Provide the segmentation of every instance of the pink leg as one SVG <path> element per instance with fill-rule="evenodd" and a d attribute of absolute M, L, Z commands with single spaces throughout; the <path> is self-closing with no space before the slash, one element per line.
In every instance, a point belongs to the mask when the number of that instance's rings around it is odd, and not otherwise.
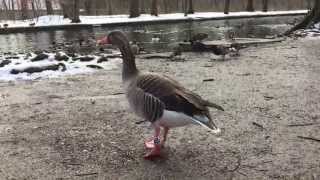
<path fill-rule="evenodd" d="M 167 139 L 167 136 L 169 129 L 168 127 L 164 127 L 164 131 L 163 140 L 161 144 L 162 148 L 163 147 Z"/>
<path fill-rule="evenodd" d="M 149 139 L 146 141 L 145 142 L 145 147 L 148 149 L 153 149 L 155 146 L 154 141 L 156 137 L 159 137 L 160 131 L 160 127 L 155 127 L 155 132 L 154 136 Z"/>
<path fill-rule="evenodd" d="M 144 157 L 146 159 L 152 159 L 152 158 L 160 156 L 161 150 L 160 152 L 161 148 L 161 144 L 159 136 L 160 132 L 160 127 L 155 127 L 155 135 L 153 139 L 152 140 L 145 143 L 146 147 L 151 149 L 151 151 L 147 153 Z"/>

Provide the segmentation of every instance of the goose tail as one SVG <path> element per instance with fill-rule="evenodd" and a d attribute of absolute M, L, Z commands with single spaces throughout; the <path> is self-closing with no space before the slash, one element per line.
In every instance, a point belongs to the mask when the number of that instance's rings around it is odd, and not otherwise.
<path fill-rule="evenodd" d="M 199 120 L 194 118 L 191 118 L 192 121 L 197 124 L 203 127 L 210 132 L 214 134 L 219 134 L 221 131 L 221 129 L 215 126 L 214 124 L 214 126 L 210 125 L 212 126 L 207 125 Z"/>
<path fill-rule="evenodd" d="M 211 107 L 219 110 L 224 111 L 224 108 L 221 106 L 216 104 L 209 101 L 205 101 L 205 105 L 209 107 Z"/>

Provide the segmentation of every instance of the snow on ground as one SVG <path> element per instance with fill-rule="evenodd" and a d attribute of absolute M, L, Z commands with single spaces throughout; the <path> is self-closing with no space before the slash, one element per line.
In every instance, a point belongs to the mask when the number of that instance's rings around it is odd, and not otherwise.
<path fill-rule="evenodd" d="M 302 29 L 296 30 L 293 34 L 294 36 L 299 37 L 319 37 L 320 35 L 320 23 L 316 23 L 318 24 L 314 24 L 311 28 L 306 29 Z"/>
<path fill-rule="evenodd" d="M 104 69 L 108 70 L 116 68 L 121 61 L 119 58 L 108 58 L 108 62 L 96 63 L 99 58 L 98 56 L 93 56 L 94 60 L 88 62 L 74 61 L 70 57 L 68 61 L 63 61 L 63 62 L 55 60 L 55 53 L 48 53 L 49 58 L 37 62 L 33 62 L 30 60 L 36 56 L 34 54 L 26 59 L 26 55 L 22 54 L 14 55 L 14 59 L 10 58 L 11 63 L 0 68 L 0 81 L 26 80 L 32 80 L 42 78 L 54 78 L 63 76 L 67 75 L 82 74 L 92 73 L 98 70 L 86 66 L 88 65 L 96 65 L 101 67 Z M 27 73 L 11 74 L 10 72 L 14 69 L 19 69 L 17 70 L 25 69 L 29 67 L 41 67 L 51 65 L 56 65 L 60 63 L 63 63 L 67 69 L 63 72 L 61 67 L 58 71 L 48 70 L 38 73 Z M 6 59 L 13 56 L 6 56 L 2 57 Z M 2 62 L 0 59 L 0 63 Z"/>
<path fill-rule="evenodd" d="M 275 11 L 263 12 L 259 11 L 251 12 L 231 12 L 227 15 L 221 12 L 201 12 L 193 14 L 186 16 L 182 13 L 165 14 L 161 14 L 157 17 L 147 14 L 143 14 L 139 17 L 135 18 L 128 18 L 128 15 L 120 15 L 98 16 L 80 16 L 81 21 L 80 25 L 95 25 L 104 24 L 125 23 L 142 22 L 155 21 L 159 21 L 178 20 L 195 19 L 193 20 L 202 19 L 209 19 L 229 17 L 236 17 L 259 16 L 264 15 L 268 16 L 279 15 L 287 15 L 294 14 L 307 13 L 307 10 L 295 10 L 293 11 Z M 69 19 L 63 19 L 63 17 L 59 15 L 49 15 L 47 16 L 43 16 L 33 19 L 22 21 L 1 21 L 2 24 L 6 23 L 11 27 L 29 27 L 31 23 L 35 23 L 34 27 L 35 26 L 39 27 L 44 26 L 70 25 L 71 24 Z"/>

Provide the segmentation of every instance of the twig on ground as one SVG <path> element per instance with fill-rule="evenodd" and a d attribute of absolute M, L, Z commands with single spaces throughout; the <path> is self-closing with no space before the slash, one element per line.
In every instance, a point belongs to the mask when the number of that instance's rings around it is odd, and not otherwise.
<path fill-rule="evenodd" d="M 135 122 L 135 124 L 139 125 L 143 123 L 147 122 L 147 120 L 143 120 L 141 121 Z"/>
<path fill-rule="evenodd" d="M 203 67 L 210 68 L 208 67 L 213 67 L 213 65 L 203 65 L 205 66 L 201 66 Z"/>
<path fill-rule="evenodd" d="M 315 125 L 320 123 L 303 123 L 299 124 L 290 124 L 286 126 L 292 127 L 305 126 L 310 126 Z"/>
<path fill-rule="evenodd" d="M 244 176 L 248 177 L 248 175 L 243 172 L 239 170 L 237 171 L 236 172 Z"/>
<path fill-rule="evenodd" d="M 204 79 L 203 82 L 207 82 L 214 81 L 214 79 L 212 78 L 208 78 L 210 79 Z"/>
<path fill-rule="evenodd" d="M 112 95 L 120 95 L 125 94 L 123 92 L 120 92 L 111 94 Z"/>
<path fill-rule="evenodd" d="M 253 125 L 258 127 L 262 130 L 266 129 L 262 126 L 262 125 L 255 122 L 252 122 Z"/>
<path fill-rule="evenodd" d="M 301 139 L 311 140 L 315 141 L 320 142 L 320 139 L 315 138 L 311 137 L 300 136 L 296 136 Z"/>
<path fill-rule="evenodd" d="M 88 176 L 95 175 L 99 174 L 95 172 L 93 173 L 87 173 L 79 174 L 75 174 L 75 176 Z"/>

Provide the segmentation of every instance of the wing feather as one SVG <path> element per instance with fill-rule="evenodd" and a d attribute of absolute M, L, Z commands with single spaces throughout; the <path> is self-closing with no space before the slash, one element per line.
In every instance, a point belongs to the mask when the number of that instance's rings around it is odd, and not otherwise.
<path fill-rule="evenodd" d="M 220 110 L 224 109 L 220 106 L 210 102 L 203 99 L 198 95 L 188 90 L 182 86 L 176 81 L 172 79 L 165 76 L 161 76 L 153 74 L 143 74 L 139 76 L 136 82 L 136 86 L 142 90 L 144 94 L 147 94 L 148 98 L 152 99 L 152 102 L 148 102 L 145 106 L 149 106 L 144 108 L 150 113 L 155 109 L 159 109 L 159 107 L 151 107 L 151 111 L 150 109 L 150 105 L 158 106 L 160 101 L 162 103 L 165 109 L 173 111 L 181 112 L 191 116 L 198 115 L 204 115 L 208 117 L 209 121 L 207 125 L 211 128 L 215 126 L 211 118 L 208 107 L 214 107 Z M 158 113 L 156 116 L 151 118 L 159 117 Z"/>
<path fill-rule="evenodd" d="M 134 111 L 140 116 L 149 121 L 153 122 L 161 117 L 163 113 L 165 105 L 164 104 L 161 100 L 149 93 L 145 92 L 141 89 L 141 88 L 137 87 L 128 92 L 127 96 L 130 104 Z"/>

